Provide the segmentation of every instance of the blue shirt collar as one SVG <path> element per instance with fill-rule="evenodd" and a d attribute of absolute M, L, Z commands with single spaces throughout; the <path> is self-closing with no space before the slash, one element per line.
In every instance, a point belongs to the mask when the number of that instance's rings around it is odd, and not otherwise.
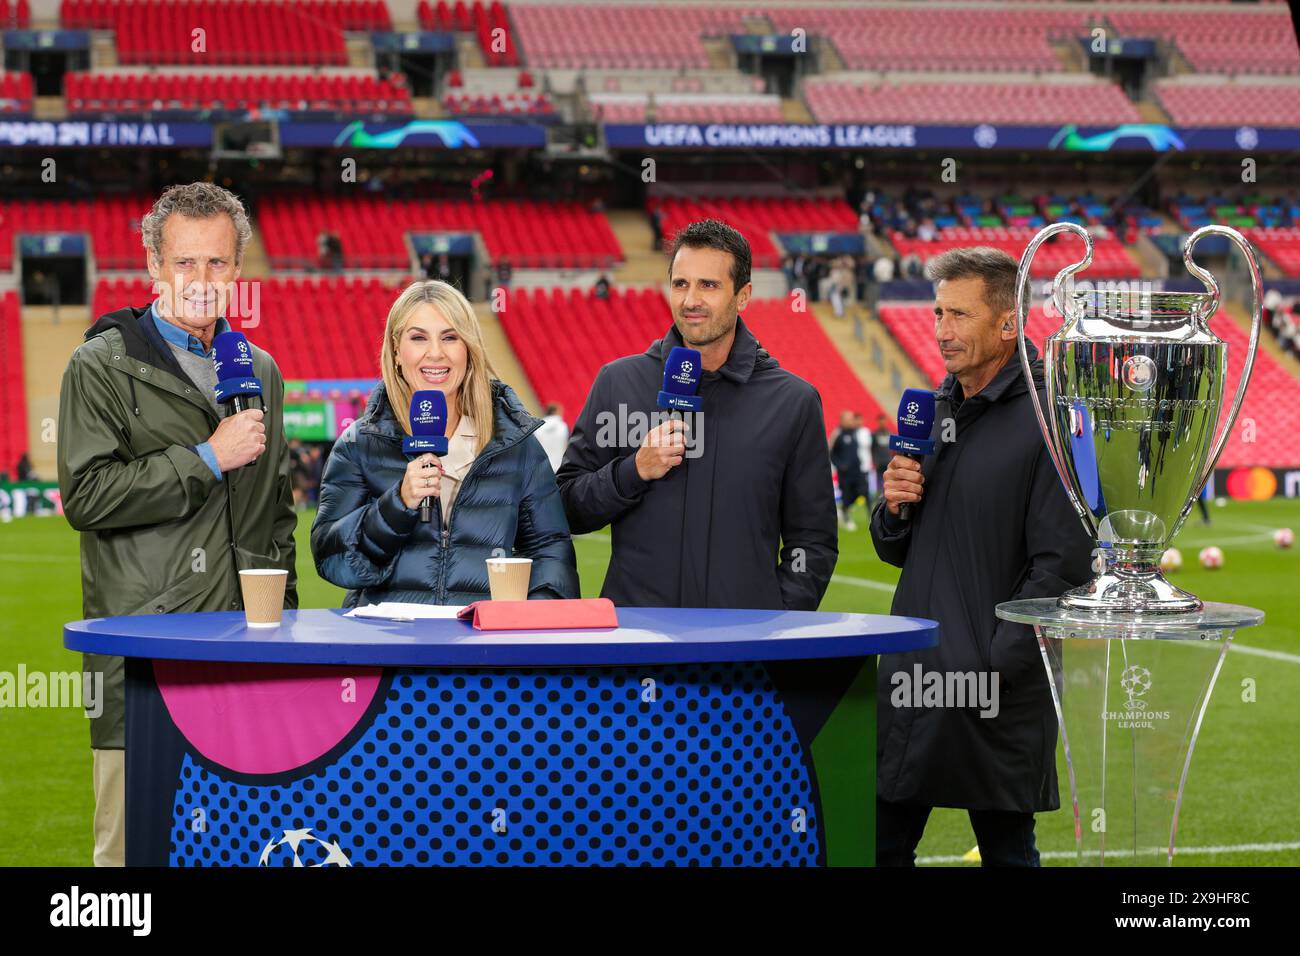
<path fill-rule="evenodd" d="M 198 338 L 160 317 L 155 299 L 150 308 L 150 314 L 159 332 L 167 342 L 195 354 L 205 357 L 211 355 L 211 350 L 205 350 Z M 230 330 L 230 325 L 226 318 L 222 317 L 217 320 L 214 336 Z"/>

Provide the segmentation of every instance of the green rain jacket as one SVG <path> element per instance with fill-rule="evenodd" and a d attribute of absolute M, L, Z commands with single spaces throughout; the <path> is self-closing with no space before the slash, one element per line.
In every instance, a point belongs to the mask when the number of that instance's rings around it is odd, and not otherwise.
<path fill-rule="evenodd" d="M 254 462 L 217 478 L 193 448 L 213 434 L 220 419 L 206 396 L 188 377 L 153 323 L 148 306 L 109 312 L 91 326 L 70 360 L 62 381 L 58 425 L 58 475 L 64 514 L 80 535 L 84 617 L 242 610 L 237 569 L 283 568 L 289 571 L 285 607 L 297 607 L 294 532 L 296 525 L 283 420 L 283 379 L 269 354 L 253 346 L 254 373 L 262 383 L 268 450 Z M 91 747 L 98 749 L 124 749 L 124 670 L 122 657 L 85 654 L 85 671 L 104 673 L 102 714 L 91 721 Z"/>

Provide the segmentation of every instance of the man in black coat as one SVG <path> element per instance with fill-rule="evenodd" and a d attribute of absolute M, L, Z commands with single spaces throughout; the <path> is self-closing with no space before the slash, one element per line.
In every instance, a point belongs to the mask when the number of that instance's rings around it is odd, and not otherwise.
<path fill-rule="evenodd" d="M 787 371 L 763 349 L 739 316 L 751 297 L 749 244 L 737 231 L 719 222 L 707 220 L 689 225 L 675 237 L 668 265 L 674 326 L 643 354 L 624 357 L 602 367 L 576 423 L 557 478 L 572 533 L 581 534 L 612 526 L 612 554 L 601 594 L 622 606 L 750 608 L 816 610 L 833 572 L 838 553 L 835 507 L 820 398 L 813 386 Z M 667 420 L 656 404 L 669 352 L 682 344 L 700 350 L 702 411 Z"/>
<path fill-rule="evenodd" d="M 996 619 L 994 607 L 1007 600 L 1056 596 L 1088 579 L 1092 544 L 1071 506 L 1042 439 L 1017 352 L 1014 314 L 1016 261 L 998 249 L 956 249 L 930 260 L 927 273 L 936 284 L 935 333 L 948 373 L 936 392 L 935 452 L 923 462 L 895 455 L 884 474 L 883 495 L 872 512 L 871 535 L 880 559 L 902 568 L 891 613 L 936 619 L 940 625 L 940 645 L 924 651 L 882 655 L 878 669 L 877 808 L 877 863 L 910 866 L 932 807 L 967 808 L 984 865 L 1037 866 L 1033 813 L 1059 808 L 1055 763 L 1056 719 L 1045 672 L 1032 628 Z M 1042 391 L 1042 368 L 1031 345 L 1036 387 Z M 902 503 L 912 503 L 910 522 L 898 517 Z"/>

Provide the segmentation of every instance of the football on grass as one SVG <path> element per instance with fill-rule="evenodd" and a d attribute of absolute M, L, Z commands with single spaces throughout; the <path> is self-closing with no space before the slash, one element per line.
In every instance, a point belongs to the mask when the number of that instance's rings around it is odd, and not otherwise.
<path fill-rule="evenodd" d="M 1199 554 L 1199 560 L 1201 565 L 1205 568 L 1211 570 L 1221 568 L 1224 562 L 1224 557 L 1222 552 L 1217 546 L 1210 546 L 1201 550 Z"/>

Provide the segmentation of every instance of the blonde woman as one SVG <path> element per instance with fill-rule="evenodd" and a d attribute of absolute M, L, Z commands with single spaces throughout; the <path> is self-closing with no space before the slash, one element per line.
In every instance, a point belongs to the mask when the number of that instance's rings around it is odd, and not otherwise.
<path fill-rule="evenodd" d="M 577 598 L 579 590 L 574 549 L 548 457 L 533 434 L 542 422 L 528 414 L 511 388 L 495 379 L 475 312 L 459 290 L 441 281 L 417 281 L 404 290 L 389 311 L 381 351 L 382 380 L 370 395 L 364 414 L 339 437 L 325 467 L 310 545 L 320 576 L 348 590 L 345 608 L 388 600 L 440 604 L 465 604 L 490 597 L 485 559 L 497 555 L 532 558 L 529 598 Z M 402 438 L 410 433 L 409 409 L 412 392 L 426 389 L 442 390 L 447 400 L 449 450 L 443 459 L 427 454 L 408 461 L 402 450 Z M 419 521 L 419 503 L 426 495 L 434 498 L 433 521 Z"/>

